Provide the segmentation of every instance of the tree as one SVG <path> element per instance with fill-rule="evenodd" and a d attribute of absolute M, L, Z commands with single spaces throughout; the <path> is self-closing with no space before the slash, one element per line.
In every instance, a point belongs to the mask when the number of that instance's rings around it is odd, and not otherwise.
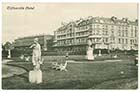
<path fill-rule="evenodd" d="M 11 58 L 11 50 L 15 48 L 14 47 L 12 43 L 8 42 L 7 41 L 4 45 L 5 50 L 8 51 L 8 55 L 7 58 Z"/>
<path fill-rule="evenodd" d="M 2 46 L 2 51 L 6 50 L 5 49 L 3 43 Z"/>

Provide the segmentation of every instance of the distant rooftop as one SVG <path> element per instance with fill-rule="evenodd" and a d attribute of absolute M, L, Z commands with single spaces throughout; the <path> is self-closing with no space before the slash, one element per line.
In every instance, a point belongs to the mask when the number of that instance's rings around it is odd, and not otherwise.
<path fill-rule="evenodd" d="M 27 36 L 21 37 L 16 38 L 18 39 L 23 39 L 28 38 L 26 39 L 30 38 L 37 37 L 45 36 L 52 37 L 54 35 L 46 34 L 38 34 L 34 35 Z M 15 38 L 15 40 L 16 40 L 16 39 Z"/>
<path fill-rule="evenodd" d="M 98 17 L 89 16 L 86 18 L 81 18 L 77 20 L 68 22 L 69 23 L 62 23 L 62 26 L 58 28 L 61 29 L 65 29 L 67 25 L 69 25 L 71 23 L 75 23 L 77 25 L 82 22 L 85 21 L 96 20 L 100 20 L 112 22 L 117 23 L 125 23 L 137 25 L 138 23 L 138 19 L 132 20 L 130 20 L 127 18 L 118 19 L 116 16 L 113 16 L 109 18 L 105 17 L 101 17 L 97 16 Z"/>

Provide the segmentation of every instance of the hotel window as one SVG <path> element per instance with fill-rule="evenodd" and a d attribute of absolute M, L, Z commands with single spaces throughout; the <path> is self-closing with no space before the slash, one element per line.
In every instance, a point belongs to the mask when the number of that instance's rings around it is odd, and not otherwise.
<path fill-rule="evenodd" d="M 133 40 L 133 44 L 135 44 L 135 40 Z"/>
<path fill-rule="evenodd" d="M 124 30 L 122 30 L 122 35 L 124 38 Z"/>
<path fill-rule="evenodd" d="M 85 26 L 82 26 L 82 30 L 86 29 L 85 28 Z"/>
<path fill-rule="evenodd" d="M 93 30 L 93 34 L 95 34 L 95 30 Z"/>
<path fill-rule="evenodd" d="M 103 36 L 105 31 L 103 29 L 102 34 Z"/>
<path fill-rule="evenodd" d="M 137 37 L 137 30 L 135 30 L 135 37 Z"/>
<path fill-rule="evenodd" d="M 87 24 L 85 27 L 86 31 L 88 28 Z"/>
<path fill-rule="evenodd" d="M 121 29 L 120 25 L 119 27 L 119 31 Z"/>
<path fill-rule="evenodd" d="M 114 26 L 111 26 L 112 31 L 114 28 Z"/>
<path fill-rule="evenodd" d="M 85 26 L 85 29 L 88 29 L 88 26 Z"/>
<path fill-rule="evenodd" d="M 115 42 L 115 38 L 113 38 L 113 42 Z"/>
<path fill-rule="evenodd" d="M 104 39 L 107 41 L 105 42 L 108 42 L 108 38 Z"/>
<path fill-rule="evenodd" d="M 122 43 L 124 43 L 124 39 L 122 39 Z"/>
<path fill-rule="evenodd" d="M 112 35 L 114 35 L 114 31 L 112 29 L 111 33 L 112 31 Z"/>
<path fill-rule="evenodd" d="M 105 43 L 105 39 L 103 37 L 103 43 Z"/>
<path fill-rule="evenodd" d="M 76 36 L 78 36 L 78 33 L 76 33 Z"/>
<path fill-rule="evenodd" d="M 92 25 L 89 25 L 89 29 L 93 28 L 92 27 Z"/>
<path fill-rule="evenodd" d="M 84 31 L 85 27 L 85 26 L 83 26 L 82 28 Z"/>
<path fill-rule="evenodd" d="M 82 28 L 80 30 L 84 29 L 83 28 L 83 26 L 79 27 Z"/>
<path fill-rule="evenodd" d="M 132 45 L 132 40 L 130 40 L 130 44 Z"/>
<path fill-rule="evenodd" d="M 81 30 L 83 30 L 83 26 L 81 26 Z"/>
<path fill-rule="evenodd" d="M 72 27 L 72 25 L 69 26 Z"/>
<path fill-rule="evenodd" d="M 95 31 L 95 36 L 97 34 L 97 30 L 93 30 Z"/>
<path fill-rule="evenodd" d="M 118 32 L 118 36 L 121 36 L 121 30 L 117 30 L 120 32 Z"/>
<path fill-rule="evenodd" d="M 80 27 L 80 30 L 82 30 L 82 27 Z"/>
<path fill-rule="evenodd" d="M 76 39 L 76 43 L 80 43 L 78 41 L 80 40 Z"/>
<path fill-rule="evenodd" d="M 80 34 L 76 33 L 76 37 L 77 36 Z"/>
<path fill-rule="evenodd" d="M 121 39 L 119 37 L 118 42 L 119 43 L 121 43 Z"/>
<path fill-rule="evenodd" d="M 79 32 L 80 28 L 80 27 L 77 28 Z"/>
<path fill-rule="evenodd" d="M 96 28 L 96 24 L 92 25 L 95 27 L 93 28 Z"/>
<path fill-rule="evenodd" d="M 133 30 L 133 26 L 131 26 L 131 30 Z"/>
<path fill-rule="evenodd" d="M 83 39 L 82 37 L 81 42 L 84 43 L 84 38 Z"/>
<path fill-rule="evenodd" d="M 106 35 L 108 35 L 108 31 L 106 31 Z"/>
<path fill-rule="evenodd" d="M 84 35 L 84 32 L 82 32 L 82 35 Z"/>
<path fill-rule="evenodd" d="M 108 29 L 108 26 L 106 24 L 106 29 Z"/>
<path fill-rule="evenodd" d="M 125 26 L 125 30 L 128 30 L 127 26 L 126 28 Z"/>
<path fill-rule="evenodd" d="M 80 36 L 83 34 L 80 32 L 79 35 Z"/>
<path fill-rule="evenodd" d="M 137 43 L 137 40 L 135 40 L 135 43 Z"/>
<path fill-rule="evenodd" d="M 81 30 L 81 27 L 79 27 L 79 30 Z"/>
<path fill-rule="evenodd" d="M 81 33 L 79 31 L 79 36 L 81 36 Z"/>
<path fill-rule="evenodd" d="M 104 29 L 104 25 L 102 25 L 103 30 Z"/>
<path fill-rule="evenodd" d="M 128 37 L 128 31 L 126 29 L 126 37 Z"/>
<path fill-rule="evenodd" d="M 97 28 L 99 28 L 99 25 L 97 25 Z"/>
<path fill-rule="evenodd" d="M 137 30 L 137 27 L 135 25 L 135 30 Z"/>
<path fill-rule="evenodd" d="M 133 37 L 133 30 L 131 30 L 131 37 Z"/>
<path fill-rule="evenodd" d="M 96 34 L 98 35 L 99 34 L 99 30 L 95 31 L 98 32 Z"/>
<path fill-rule="evenodd" d="M 124 30 L 124 26 L 122 26 L 122 30 Z"/>
<path fill-rule="evenodd" d="M 86 35 L 88 35 L 88 32 L 86 32 Z"/>
<path fill-rule="evenodd" d="M 81 36 L 81 33 L 79 31 L 78 35 Z"/>
<path fill-rule="evenodd" d="M 70 37 L 72 37 L 72 34 L 70 32 Z"/>

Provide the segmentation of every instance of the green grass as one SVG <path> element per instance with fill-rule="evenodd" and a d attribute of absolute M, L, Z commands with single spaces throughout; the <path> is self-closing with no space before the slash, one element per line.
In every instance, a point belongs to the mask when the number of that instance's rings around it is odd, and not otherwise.
<path fill-rule="evenodd" d="M 2 74 L 6 74 L 9 73 L 9 69 L 5 68 L 2 68 Z"/>
<path fill-rule="evenodd" d="M 124 59 L 128 58 L 126 59 L 132 59 L 135 57 L 133 56 L 128 56 L 130 55 L 127 56 L 123 54 L 118 55 L 118 58 L 112 58 L 110 53 L 110 55 L 106 54 L 102 54 L 102 56 L 99 56 L 95 57 L 95 61 L 99 61 L 108 60 L 120 59 L 120 58 Z M 63 55 L 64 56 L 42 56 L 43 59 L 48 62 L 56 61 L 60 62 L 58 61 L 64 60 L 67 58 Z M 86 56 L 87 55 L 71 55 L 68 57 L 70 60 L 81 61 L 87 61 Z M 15 62 L 16 61 L 24 62 L 24 60 L 22 60 L 18 57 L 14 57 L 12 58 Z"/>
<path fill-rule="evenodd" d="M 16 75 L 12 77 L 3 79 L 2 82 L 2 88 L 5 89 L 137 89 L 138 85 L 137 80 L 138 82 L 138 67 L 134 65 L 132 60 L 127 58 L 122 60 L 124 61 L 122 62 L 104 63 L 69 63 L 67 67 L 68 71 L 67 72 L 63 71 L 57 71 L 50 68 L 51 67 L 50 63 L 47 63 L 48 61 L 45 60 L 46 63 L 41 67 L 42 68 L 43 76 L 43 83 L 39 84 L 32 84 L 28 82 L 28 72 L 21 75 Z M 23 64 L 22 63 L 14 62 L 9 64 L 15 65 L 19 67 L 25 68 L 27 71 L 32 70 L 32 66 L 31 63 L 28 62 Z M 124 74 L 121 74 L 121 71 L 124 71 Z"/>

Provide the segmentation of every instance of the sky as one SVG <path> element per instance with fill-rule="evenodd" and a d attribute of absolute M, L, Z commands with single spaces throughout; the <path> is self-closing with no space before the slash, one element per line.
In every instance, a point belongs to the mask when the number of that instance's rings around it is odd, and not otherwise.
<path fill-rule="evenodd" d="M 55 30 L 60 27 L 62 22 L 67 23 L 70 21 L 74 21 L 81 18 L 85 18 L 89 16 L 109 17 L 110 18 L 111 16 L 115 16 L 121 19 L 121 18 L 126 17 L 124 18 L 129 18 L 130 20 L 134 20 L 138 18 L 138 4 L 136 3 L 3 3 L 2 6 L 2 43 L 4 43 L 8 41 L 10 41 L 10 42 L 19 37 L 23 37 L 27 36 L 43 34 L 53 34 Z M 13 7 L 34 7 L 34 9 L 30 10 L 12 9 L 14 10 L 7 9 L 8 6 Z"/>

